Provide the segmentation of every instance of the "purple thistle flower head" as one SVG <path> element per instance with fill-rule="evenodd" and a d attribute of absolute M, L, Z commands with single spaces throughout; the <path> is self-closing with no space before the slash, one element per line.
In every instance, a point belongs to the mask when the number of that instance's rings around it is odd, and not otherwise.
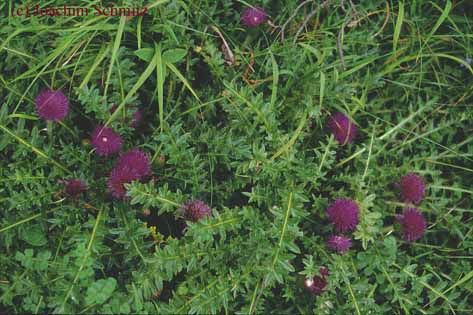
<path fill-rule="evenodd" d="M 55 90 L 47 89 L 40 92 L 35 99 L 35 103 L 36 111 L 39 117 L 45 120 L 52 121 L 59 121 L 63 120 L 66 116 L 68 112 L 69 106 L 69 102 L 67 98 L 60 90 Z"/>
<path fill-rule="evenodd" d="M 352 246 L 352 242 L 350 238 L 343 236 L 337 235 L 333 235 L 331 236 L 330 236 L 327 242 L 327 246 L 333 250 L 339 252 L 337 253 L 343 254 L 348 251 L 351 247 Z"/>
<path fill-rule="evenodd" d="M 357 134 L 357 128 L 355 124 L 344 114 L 340 112 L 335 112 L 337 113 L 332 114 L 329 119 L 328 126 L 331 132 L 334 136 L 337 141 L 342 145 L 348 144 L 353 142 Z"/>
<path fill-rule="evenodd" d="M 144 152 L 138 149 L 133 149 L 121 155 L 118 160 L 108 179 L 108 188 L 114 197 L 122 200 L 126 195 L 126 191 L 124 184 L 132 182 L 136 180 L 142 181 L 151 175 L 151 168 L 149 156 Z"/>
<path fill-rule="evenodd" d="M 118 109 L 118 105 L 115 104 L 114 103 L 110 109 L 110 114 L 114 114 L 117 109 Z"/>
<path fill-rule="evenodd" d="M 267 21 L 268 17 L 267 13 L 261 8 L 258 7 L 254 8 L 250 7 L 245 9 L 244 10 L 241 16 L 241 21 L 245 26 L 250 27 L 256 27 L 263 23 Z"/>
<path fill-rule="evenodd" d="M 65 185 L 64 191 L 69 197 L 74 199 L 78 197 L 79 195 L 87 190 L 87 186 L 83 180 L 77 179 L 70 179 L 68 180 L 61 180 L 60 182 Z"/>
<path fill-rule="evenodd" d="M 412 242 L 422 237 L 426 229 L 426 221 L 422 213 L 415 208 L 408 208 L 404 210 L 403 214 L 396 217 L 401 225 L 402 233 L 404 239 L 408 242 Z"/>
<path fill-rule="evenodd" d="M 328 277 L 330 275 L 329 270 L 327 267 L 323 266 L 319 268 L 320 275 L 324 278 Z"/>
<path fill-rule="evenodd" d="M 181 209 L 183 212 L 186 219 L 193 222 L 196 222 L 205 217 L 210 216 L 211 216 L 211 210 L 203 201 L 199 200 L 191 200 L 182 205 Z"/>
<path fill-rule="evenodd" d="M 138 109 L 137 109 L 133 112 L 132 119 L 130 125 L 133 128 L 137 128 L 141 122 L 142 118 L 142 112 Z M 118 107 L 117 105 L 113 105 L 110 110 L 111 115 L 112 114 L 116 111 Z M 127 116 L 124 121 L 128 123 L 129 122 L 129 118 Z M 132 108 L 136 108 L 135 106 L 131 106 Z"/>
<path fill-rule="evenodd" d="M 130 183 L 134 181 L 139 179 L 137 172 L 132 168 L 128 166 L 122 166 L 120 167 L 116 167 L 112 170 L 107 183 L 108 189 L 115 198 L 120 199 L 124 199 L 126 195 L 126 190 L 124 184 Z"/>
<path fill-rule="evenodd" d="M 151 175 L 151 168 L 149 156 L 144 152 L 138 149 L 133 149 L 125 153 L 120 156 L 116 167 L 121 168 L 128 167 L 134 170 L 134 171 L 140 180 L 145 178 Z"/>
<path fill-rule="evenodd" d="M 352 230 L 356 227 L 358 223 L 359 211 L 358 205 L 354 201 L 350 199 L 336 199 L 327 209 L 327 213 L 330 220 L 335 227 L 338 232 L 344 232 Z"/>
<path fill-rule="evenodd" d="M 425 193 L 425 185 L 424 181 L 421 176 L 414 173 L 409 173 L 401 178 L 400 185 L 402 198 L 406 201 L 416 204 L 420 203 L 424 197 Z"/>
<path fill-rule="evenodd" d="M 142 120 L 142 113 L 138 108 L 133 114 L 133 116 L 132 121 L 130 125 L 133 128 L 137 128 L 140 124 Z"/>
<path fill-rule="evenodd" d="M 316 276 L 311 279 L 310 278 L 306 279 L 304 283 L 307 290 L 314 295 L 319 295 L 323 293 L 328 283 L 325 277 Z"/>
<path fill-rule="evenodd" d="M 121 149 L 123 143 L 122 139 L 118 133 L 114 132 L 112 128 L 106 127 L 100 125 L 92 132 L 91 142 L 93 146 L 96 150 L 97 154 L 101 156 L 107 156 L 117 152 Z"/>

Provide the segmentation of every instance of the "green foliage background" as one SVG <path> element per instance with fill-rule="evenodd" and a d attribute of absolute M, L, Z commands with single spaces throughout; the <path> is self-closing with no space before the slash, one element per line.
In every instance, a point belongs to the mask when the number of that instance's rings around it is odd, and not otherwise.
<path fill-rule="evenodd" d="M 144 18 L 94 17 L 11 17 L 7 12 L 29 2 L 8 0 L 0 3 L 0 295 L 2 313 L 171 313 L 462 314 L 473 314 L 472 227 L 473 145 L 472 68 L 463 60 L 473 55 L 471 40 L 473 7 L 468 1 L 363 1 L 351 7 L 350 1 L 304 1 L 262 1 L 119 1 L 124 6 L 150 6 L 150 11 Z M 125 149 L 140 147 L 153 157 L 153 181 L 128 185 L 131 202 L 113 201 L 106 190 L 106 180 L 115 159 L 98 158 L 86 140 L 97 123 L 107 123 L 124 135 Z M 429 223 L 425 237 L 409 245 L 401 239 L 393 216 L 403 210 L 395 182 L 408 171 L 416 171 L 428 181 L 428 194 L 420 208 Z M 329 202 L 341 196 L 356 199 L 361 208 L 361 223 L 355 233 L 355 247 L 342 257 L 329 251 L 324 243 L 332 231 L 324 212 Z M 64 122 L 50 126 L 35 116 L 34 97 L 45 87 L 64 90 L 71 100 L 70 113 Z M 325 127 L 330 111 L 345 111 L 359 126 L 360 134 L 354 145 L 337 146 Z M 214 217 L 187 226 L 184 232 L 178 205 L 192 198 L 204 199 L 213 209 Z M 265 7 L 277 29 L 266 24 L 252 30 L 240 26 L 240 12 L 249 4 Z M 327 266 L 331 273 L 327 290 L 319 297 L 310 296 L 304 289 L 303 278 L 317 274 L 320 266 Z M 59 178 L 83 178 L 90 188 L 79 201 L 64 198 Z M 131 103 L 144 111 L 144 124 L 135 131 L 123 122 Z M 236 57 L 232 65 L 227 64 L 218 28 Z M 101 1 L 74 1 L 77 6 L 91 6 Z M 112 117 L 109 111 L 114 103 L 120 106 Z M 47 1 L 44 5 L 62 5 L 63 1 Z M 142 215 L 146 208 L 152 212 L 150 218 Z M 154 237 L 146 222 L 157 229 Z"/>

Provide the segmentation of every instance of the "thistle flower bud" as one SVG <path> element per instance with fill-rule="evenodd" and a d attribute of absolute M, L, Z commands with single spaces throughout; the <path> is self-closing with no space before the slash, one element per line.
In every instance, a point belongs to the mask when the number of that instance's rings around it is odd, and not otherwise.
<path fill-rule="evenodd" d="M 352 242 L 350 238 L 344 236 L 338 235 L 333 235 L 331 236 L 330 236 L 327 242 L 327 246 L 331 249 L 338 252 L 338 253 L 343 254 L 348 251 L 351 247 L 352 246 Z"/>
<path fill-rule="evenodd" d="M 211 210 L 203 201 L 199 200 L 191 200 L 184 204 L 181 208 L 184 213 L 184 217 L 188 220 L 194 222 L 196 222 L 205 217 L 211 215 Z"/>
<path fill-rule="evenodd" d="M 423 200 L 425 193 L 425 185 L 424 181 L 421 176 L 414 173 L 409 173 L 401 178 L 400 185 L 402 198 L 407 202 L 411 202 L 415 204 L 419 204 Z"/>
<path fill-rule="evenodd" d="M 250 7 L 251 8 L 246 8 L 243 12 L 241 16 L 241 21 L 245 26 L 250 27 L 256 27 L 263 23 L 267 21 L 268 17 L 267 13 L 261 8 L 257 7 L 258 8 L 254 8 Z"/>
<path fill-rule="evenodd" d="M 304 283 L 306 288 L 311 294 L 316 295 L 321 295 L 324 291 L 326 287 L 328 284 L 327 280 L 324 277 L 316 276 L 312 278 L 306 279 Z"/>
<path fill-rule="evenodd" d="M 83 180 L 77 179 L 69 179 L 67 180 L 63 180 L 59 181 L 64 185 L 64 191 L 67 196 L 74 199 L 78 197 L 79 195 L 87 190 L 87 186 Z"/>
<path fill-rule="evenodd" d="M 348 144 L 353 142 L 357 134 L 357 128 L 355 124 L 344 114 L 340 112 L 335 112 L 337 113 L 332 114 L 329 119 L 328 126 L 331 132 L 334 136 L 337 141 L 342 145 Z"/>

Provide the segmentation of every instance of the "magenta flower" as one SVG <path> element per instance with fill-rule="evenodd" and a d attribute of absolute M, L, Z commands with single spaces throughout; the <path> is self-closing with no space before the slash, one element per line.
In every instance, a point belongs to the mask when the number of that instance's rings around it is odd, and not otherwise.
<path fill-rule="evenodd" d="M 343 236 L 337 235 L 333 235 L 331 236 L 330 236 L 327 242 L 327 246 L 333 250 L 339 252 L 337 253 L 343 254 L 348 251 L 351 247 L 352 246 L 352 242 L 350 238 Z"/>
<path fill-rule="evenodd" d="M 328 277 L 330 273 L 329 274 L 329 269 L 327 267 L 323 266 L 319 268 L 319 271 L 322 277 L 324 278 Z"/>
<path fill-rule="evenodd" d="M 118 160 L 108 179 L 108 188 L 114 197 L 122 200 L 126 195 L 126 191 L 124 184 L 132 182 L 136 180 L 142 181 L 151 175 L 151 168 L 149 156 L 144 152 L 138 149 L 133 149 L 121 155 Z"/>
<path fill-rule="evenodd" d="M 138 149 L 133 149 L 123 154 L 119 157 L 116 168 L 122 168 L 127 167 L 131 168 L 140 180 L 145 178 L 151 175 L 151 168 L 149 156 L 144 152 Z"/>
<path fill-rule="evenodd" d="M 332 114 L 329 119 L 328 126 L 331 132 L 334 136 L 337 141 L 342 145 L 353 142 L 357 134 L 357 128 L 355 124 L 344 114 L 340 112 L 335 112 L 337 113 Z"/>
<path fill-rule="evenodd" d="M 184 214 L 184 217 L 188 220 L 194 222 L 196 222 L 203 218 L 207 216 L 211 216 L 211 210 L 203 201 L 199 200 L 191 200 L 182 205 L 181 210 Z"/>
<path fill-rule="evenodd" d="M 70 179 L 68 180 L 61 180 L 60 182 L 65 185 L 64 191 L 69 197 L 74 199 L 78 197 L 79 195 L 87 190 L 87 186 L 83 180 L 77 179 Z"/>
<path fill-rule="evenodd" d="M 55 90 L 47 89 L 40 92 L 35 99 L 36 111 L 39 117 L 45 120 L 52 121 L 59 121 L 63 120 L 66 116 L 68 112 L 69 106 L 69 102 L 67 98 L 60 90 Z"/>
<path fill-rule="evenodd" d="M 113 129 L 100 125 L 92 132 L 91 142 L 95 149 L 98 155 L 103 156 L 107 156 L 117 152 L 121 149 L 123 141 L 119 134 L 113 131 Z"/>
<path fill-rule="evenodd" d="M 304 283 L 307 290 L 311 293 L 315 295 L 319 295 L 322 294 L 328 284 L 327 279 L 329 275 L 329 271 L 327 267 L 323 266 L 319 268 L 320 276 L 315 276 L 312 278 L 307 278 Z"/>
<path fill-rule="evenodd" d="M 425 185 L 424 181 L 421 176 L 414 173 L 409 173 L 401 178 L 400 185 L 402 198 L 406 201 L 416 204 L 420 203 L 424 197 L 425 193 Z"/>
<path fill-rule="evenodd" d="M 305 280 L 305 286 L 308 291 L 314 295 L 319 295 L 323 293 L 328 283 L 325 277 L 316 276 L 311 279 L 310 278 Z"/>
<path fill-rule="evenodd" d="M 114 103 L 110 109 L 110 114 L 114 114 L 117 109 L 118 109 L 118 105 L 115 104 Z"/>
<path fill-rule="evenodd" d="M 241 21 L 245 26 L 250 27 L 256 27 L 263 23 L 267 21 L 268 17 L 267 13 L 261 8 L 257 7 L 258 8 L 253 8 L 249 7 L 244 10 L 241 16 Z"/>
<path fill-rule="evenodd" d="M 426 222 L 424 217 L 422 213 L 415 208 L 408 208 L 404 210 L 402 215 L 395 216 L 401 225 L 402 233 L 404 239 L 408 242 L 412 242 L 422 237 L 426 229 Z"/>
<path fill-rule="evenodd" d="M 139 179 L 139 176 L 133 168 L 126 166 L 121 167 L 116 167 L 112 170 L 107 183 L 108 189 L 115 198 L 119 199 L 123 199 L 126 195 L 126 189 L 124 184 L 130 183 L 134 181 Z"/>
<path fill-rule="evenodd" d="M 135 109 L 135 110 L 132 116 L 132 120 L 130 124 L 131 127 L 133 128 L 137 128 L 141 122 L 142 118 L 142 113 L 139 109 Z M 111 115 L 112 114 L 116 111 L 118 107 L 117 105 L 113 105 L 110 110 Z M 129 123 L 129 119 L 127 116 L 125 119 L 125 122 Z M 133 108 L 135 108 L 135 106 L 130 106 Z"/>
<path fill-rule="evenodd" d="M 132 121 L 130 125 L 133 128 L 137 128 L 140 124 L 142 120 L 142 113 L 138 108 L 133 114 L 133 116 Z"/>
<path fill-rule="evenodd" d="M 358 223 L 359 209 L 357 205 L 353 200 L 349 199 L 338 199 L 327 207 L 327 214 L 331 222 L 335 227 L 337 231 L 342 232 L 353 230 L 357 225 Z"/>

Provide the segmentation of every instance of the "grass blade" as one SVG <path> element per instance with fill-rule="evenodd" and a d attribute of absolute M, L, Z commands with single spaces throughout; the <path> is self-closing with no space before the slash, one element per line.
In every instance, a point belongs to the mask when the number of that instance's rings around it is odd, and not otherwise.
<path fill-rule="evenodd" d="M 170 63 L 166 63 L 166 65 L 182 82 L 186 87 L 192 94 L 197 100 L 200 103 L 202 103 L 200 99 L 189 83 L 181 73 L 174 65 Z"/>
<path fill-rule="evenodd" d="M 399 3 L 398 17 L 397 15 L 397 18 L 395 28 L 393 36 L 393 51 L 396 52 L 400 34 L 404 17 L 404 4 L 401 0 Z"/>
<path fill-rule="evenodd" d="M 162 49 L 160 43 L 159 45 L 155 45 L 155 50 L 157 73 L 157 80 L 158 102 L 158 106 L 160 125 L 160 129 L 162 133 L 164 126 L 164 114 L 163 110 L 164 106 L 164 99 L 163 101 L 164 95 L 164 79 L 165 81 L 164 74 L 164 68 L 165 66 L 163 62 L 162 55 Z"/>
<path fill-rule="evenodd" d="M 95 221 L 94 225 L 89 241 L 88 245 L 86 249 L 86 252 L 83 257 L 82 262 L 65 297 L 58 311 L 58 313 L 64 313 L 64 308 L 71 294 L 73 289 L 79 278 L 80 274 L 80 273 L 84 267 L 87 259 L 90 255 L 91 253 L 91 249 L 97 230 L 99 224 L 102 216 L 103 211 L 102 207 L 99 211 L 99 212 Z"/>
<path fill-rule="evenodd" d="M 320 72 L 320 94 L 319 99 L 320 107 L 322 108 L 325 91 L 326 80 L 325 75 L 323 72 Z"/>
<path fill-rule="evenodd" d="M 426 46 L 428 42 L 442 24 L 447 18 L 451 10 L 452 6 L 452 4 L 450 0 L 448 0 L 445 7 L 442 11 L 442 13 L 434 26 L 429 34 L 425 40 L 423 45 L 419 52 L 419 56 L 422 52 L 422 49 Z M 431 0 L 430 3 L 434 6 L 438 8 Z"/>
<path fill-rule="evenodd" d="M 302 131 L 305 125 L 307 119 L 307 115 L 303 115 L 302 119 L 301 119 L 297 128 L 290 140 L 285 144 L 272 156 L 270 160 L 273 161 L 278 157 L 288 150 L 292 147 Z"/>
<path fill-rule="evenodd" d="M 109 83 L 114 64 L 119 50 L 124 29 L 126 18 L 126 16 L 122 16 L 120 19 L 120 23 L 117 32 L 112 52 L 109 69 L 108 72 L 105 84 L 104 95 L 104 99 L 106 99 Z"/>
<path fill-rule="evenodd" d="M 102 47 L 97 55 L 95 60 L 89 70 L 79 87 L 81 91 L 85 85 L 86 86 L 90 80 L 93 74 L 98 66 L 108 54 L 110 50 L 110 45 L 106 45 L 108 46 L 102 46 Z"/>
<path fill-rule="evenodd" d="M 164 4 L 170 1 L 171 0 L 159 0 L 152 3 L 151 3 L 145 6 L 149 9 L 147 10 L 150 10 L 155 7 L 159 5 Z"/>
<path fill-rule="evenodd" d="M 58 162 L 50 157 L 41 150 L 32 145 L 22 138 L 17 135 L 9 129 L 6 127 L 0 124 L 0 129 L 2 130 L 14 138 L 21 144 L 27 147 L 36 154 L 50 161 L 55 165 L 67 173 L 71 174 L 71 173 L 68 169 Z"/>
<path fill-rule="evenodd" d="M 272 110 L 276 101 L 278 89 L 279 77 L 279 70 L 278 65 L 274 56 L 272 52 L 270 50 L 269 52 L 272 63 L 272 68 L 273 76 L 272 74 L 273 80 L 272 91 L 270 103 L 270 110 Z"/>
<path fill-rule="evenodd" d="M 4 232 L 17 226 L 22 224 L 33 220 L 43 215 L 43 212 L 36 214 L 27 218 L 23 219 L 3 228 L 0 229 L 0 233 Z M 46 212 L 49 213 L 59 208 L 55 208 L 48 211 Z"/>
<path fill-rule="evenodd" d="M 155 69 L 156 67 L 157 62 L 157 58 L 155 56 L 148 65 L 144 72 L 143 72 L 138 80 L 128 93 L 126 96 L 105 124 L 105 126 L 108 126 L 121 112 L 126 103 L 140 88 L 149 77 Z"/>

